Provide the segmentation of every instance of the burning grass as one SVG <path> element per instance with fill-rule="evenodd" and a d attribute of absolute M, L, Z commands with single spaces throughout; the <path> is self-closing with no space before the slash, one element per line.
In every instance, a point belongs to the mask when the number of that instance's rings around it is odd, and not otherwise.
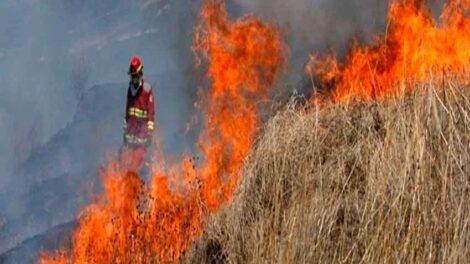
<path fill-rule="evenodd" d="M 470 58 L 469 48 L 470 44 L 470 0 L 447 0 L 438 21 L 430 14 L 427 1 L 419 0 L 391 0 L 389 9 L 387 31 L 382 35 L 375 36 L 375 41 L 370 45 L 363 47 L 355 43 L 351 48 L 344 63 L 339 62 L 334 55 L 320 56 L 313 54 L 306 68 L 307 73 L 318 78 L 322 86 L 335 87 L 330 99 L 337 103 L 361 100 L 383 100 L 393 96 L 401 96 L 409 92 L 421 83 L 433 80 L 433 76 L 448 73 L 464 81 L 468 81 L 468 70 Z"/>
<path fill-rule="evenodd" d="M 375 44 L 365 47 L 353 46 L 343 66 L 332 56 L 322 58 L 312 56 L 306 72 L 319 79 L 321 86 L 333 88 L 325 97 L 313 97 L 320 107 L 300 110 L 292 104 L 272 118 L 254 149 L 253 144 L 260 123 L 259 111 L 268 100 L 270 90 L 285 64 L 286 49 L 278 28 L 251 15 L 234 20 L 229 20 L 223 0 L 205 0 L 201 12 L 201 24 L 196 28 L 194 47 L 205 63 L 210 86 L 199 103 L 204 119 L 198 145 L 203 157 L 201 164 L 195 168 L 185 158 L 177 168 L 168 172 L 155 164 L 150 186 L 144 191 L 136 175 L 129 175 L 121 165 L 112 163 L 103 172 L 105 192 L 98 200 L 82 210 L 72 240 L 72 248 L 40 256 L 42 263 L 168 263 L 183 261 L 193 263 L 225 261 L 233 263 L 248 263 L 415 262 L 467 262 L 470 256 L 469 243 L 470 154 L 470 102 L 468 98 L 470 30 L 470 21 L 467 15 L 470 5 L 468 0 L 448 0 L 439 23 L 432 18 L 421 0 L 391 1 L 388 31 L 385 36 L 377 36 Z M 149 202 L 143 214 L 138 208 L 137 203 L 143 192 Z M 241 181 L 240 191 L 229 208 L 225 208 Z"/>
<path fill-rule="evenodd" d="M 327 107 L 320 110 L 298 111 L 292 104 L 272 118 L 265 127 L 265 131 L 254 148 L 243 171 L 243 180 L 232 204 L 211 221 L 203 236 L 186 256 L 187 263 L 215 262 L 222 259 L 229 263 L 397 263 L 466 263 L 470 261 L 470 202 L 470 90 L 447 83 L 444 87 L 424 86 L 417 92 L 392 102 L 381 103 L 371 102 Z"/>
<path fill-rule="evenodd" d="M 51 253 L 42 252 L 39 262 L 45 263 L 176 263 L 191 244 L 203 231 L 207 216 L 215 213 L 229 201 L 238 183 L 238 175 L 245 159 L 251 148 L 260 120 L 258 113 L 261 102 L 267 102 L 269 92 L 285 63 L 285 46 L 277 27 L 262 21 L 253 16 L 247 16 L 234 20 L 229 20 L 223 0 L 204 0 L 201 11 L 201 24 L 196 28 L 194 49 L 207 63 L 207 76 L 211 82 L 198 103 L 204 118 L 201 132 L 197 142 L 202 156 L 201 162 L 196 168 L 185 156 L 179 165 L 165 164 L 165 155 L 157 156 L 158 160 L 152 165 L 152 181 L 146 189 L 141 186 L 137 174 L 128 172 L 125 162 L 112 161 L 101 172 L 105 191 L 94 202 L 82 209 L 77 220 L 78 224 L 73 233 L 71 248 Z M 140 200 L 143 200 L 144 208 L 139 210 Z M 124 155 L 122 160 L 133 159 Z"/>

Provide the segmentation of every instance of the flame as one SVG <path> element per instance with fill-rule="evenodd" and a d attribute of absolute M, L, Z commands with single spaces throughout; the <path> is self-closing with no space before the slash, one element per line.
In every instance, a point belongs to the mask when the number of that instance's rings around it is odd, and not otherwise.
<path fill-rule="evenodd" d="M 388 17 L 389 22 L 388 31 L 384 36 L 377 36 L 372 45 L 364 47 L 354 43 L 343 65 L 339 64 L 335 56 L 331 54 L 323 57 L 316 55 L 311 55 L 310 61 L 306 69 L 307 73 L 319 78 L 324 87 L 334 87 L 331 97 L 332 102 L 347 102 L 357 100 L 380 100 L 405 94 L 418 84 L 426 82 L 435 82 L 446 75 L 450 75 L 463 82 L 469 82 L 468 70 L 470 63 L 470 20 L 468 16 L 470 9 L 470 0 L 449 0 L 445 6 L 438 22 L 431 16 L 423 0 L 409 0 L 399 1 L 391 1 Z"/>
<path fill-rule="evenodd" d="M 208 215 L 216 212 L 229 201 L 237 185 L 240 170 L 253 142 L 259 122 L 257 104 L 267 98 L 270 88 L 285 64 L 285 47 L 277 28 L 263 22 L 252 16 L 246 16 L 233 22 L 229 20 L 223 0 L 206 0 L 201 10 L 202 23 L 197 27 L 195 37 L 195 50 L 206 58 L 208 67 L 207 74 L 212 83 L 207 95 L 200 103 L 205 119 L 198 145 L 204 158 L 200 167 L 195 168 L 188 158 L 184 158 L 181 164 L 167 173 L 162 166 L 154 165 L 151 184 L 147 190 L 135 173 L 127 172 L 126 167 L 117 161 L 110 162 L 101 172 L 104 184 L 104 194 L 96 201 L 82 210 L 78 218 L 78 226 L 73 233 L 71 250 L 60 250 L 54 253 L 41 252 L 39 263 L 152 263 L 156 261 L 165 263 L 177 261 L 195 238 L 202 233 L 205 221 Z"/>

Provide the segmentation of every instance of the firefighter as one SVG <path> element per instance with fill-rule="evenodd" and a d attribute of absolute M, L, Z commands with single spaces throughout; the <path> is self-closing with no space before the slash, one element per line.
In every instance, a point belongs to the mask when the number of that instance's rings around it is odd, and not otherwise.
<path fill-rule="evenodd" d="M 142 170 L 147 153 L 147 149 L 151 145 L 154 129 L 154 98 L 152 88 L 150 84 L 146 82 L 143 76 L 143 65 L 141 60 L 138 56 L 134 56 L 131 60 L 128 73 L 130 77 L 129 88 L 128 86 L 127 96 L 123 142 L 123 147 L 121 150 L 121 158 L 125 160 L 121 162 L 127 165 L 129 170 L 138 173 Z"/>

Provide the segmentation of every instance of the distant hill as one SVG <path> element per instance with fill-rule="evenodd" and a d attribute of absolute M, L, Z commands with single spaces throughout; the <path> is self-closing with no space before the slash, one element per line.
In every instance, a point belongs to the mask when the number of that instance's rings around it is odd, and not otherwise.
<path fill-rule="evenodd" d="M 121 131 L 124 100 L 125 86 L 116 84 L 108 84 L 94 87 L 85 92 L 78 106 L 76 114 L 72 122 L 51 139 L 48 143 L 34 150 L 29 158 L 17 169 L 11 181 L 0 194 L 0 243 L 0 252 L 4 252 L 23 240 L 41 233 L 52 227 L 72 220 L 77 210 L 87 199 L 87 188 L 93 183 L 98 183 L 97 167 L 106 159 L 107 153 L 111 153 L 120 146 L 122 135 Z"/>
<path fill-rule="evenodd" d="M 70 231 L 75 227 L 75 222 L 73 221 L 68 223 L 62 224 L 49 230 L 42 234 L 33 237 L 26 240 L 16 247 L 6 252 L 0 256 L 0 263 L 21 264 L 33 263 L 37 263 L 38 249 L 45 249 L 52 250 L 63 244 L 69 243 L 70 239 Z"/>

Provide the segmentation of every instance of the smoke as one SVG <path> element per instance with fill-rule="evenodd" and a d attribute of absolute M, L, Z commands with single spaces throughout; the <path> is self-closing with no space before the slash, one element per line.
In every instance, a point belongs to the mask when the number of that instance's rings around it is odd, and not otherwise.
<path fill-rule="evenodd" d="M 45 142 L 70 121 L 74 114 L 78 91 L 99 83 L 126 82 L 126 66 L 131 55 L 138 54 L 143 57 L 147 76 L 161 96 L 167 98 L 157 105 L 163 137 L 168 139 L 166 149 L 181 149 L 191 141 L 182 132 L 193 110 L 192 105 L 195 98 L 200 75 L 194 71 L 192 54 L 190 50 L 194 20 L 199 1 L 142 0 L 134 1 L 95 1 L 24 0 L 20 1 L 1 1 L 0 6 L 0 65 L 2 89 L 3 94 L 0 98 L 0 167 L 2 171 L 0 178 L 0 186 L 19 163 L 24 160 L 32 149 Z M 263 1 L 237 0 L 227 4 L 232 14 L 250 12 L 280 25 L 291 49 L 291 59 L 286 78 L 287 85 L 297 86 L 304 76 L 304 67 L 311 52 L 321 53 L 332 50 L 341 57 L 352 38 L 367 42 L 376 33 L 385 32 L 388 1 L 374 0 L 321 0 Z M 73 81 L 75 68 L 81 61 L 87 62 L 88 72 L 85 84 L 79 85 Z M 167 76 L 172 71 L 171 82 L 162 83 L 161 77 Z"/>
<path fill-rule="evenodd" d="M 85 201 L 73 201 L 83 184 L 91 178 L 98 178 L 98 165 L 90 168 L 88 174 L 78 174 L 78 170 L 90 167 L 90 158 L 102 150 L 93 150 L 93 154 L 71 148 L 60 149 L 66 144 L 87 147 L 85 142 L 78 142 L 84 138 L 121 138 L 122 124 L 103 124 L 95 130 L 100 134 L 86 135 L 79 129 L 71 135 L 64 135 L 55 141 L 49 141 L 65 128 L 78 123 L 93 121 L 82 118 L 97 118 L 104 114 L 98 110 L 113 111 L 112 116 L 123 116 L 128 77 L 127 73 L 129 60 L 135 53 L 143 58 L 145 76 L 153 86 L 156 99 L 156 117 L 165 150 L 176 155 L 188 145 L 195 142 L 195 136 L 185 134 L 186 123 L 191 120 L 198 83 L 191 51 L 193 20 L 198 9 L 192 1 L 148 0 L 70 0 L 29 0 L 13 1 L 0 1 L 0 80 L 2 84 L 2 95 L 0 101 L 0 211 L 0 254 L 29 237 L 44 231 L 61 221 L 68 221 L 74 218 L 75 208 Z M 80 100 L 89 100 L 90 96 L 83 98 L 84 94 L 97 94 L 104 102 L 98 106 L 80 107 L 87 113 L 76 113 Z M 51 156 L 63 155 L 51 152 L 57 149 L 64 151 L 75 151 L 76 160 L 53 160 Z M 19 176 L 18 171 L 31 171 L 27 168 L 41 168 L 37 175 Z M 42 211 L 58 200 L 64 200 L 59 210 Z M 109 96 L 99 93 L 100 85 L 110 92 Z M 45 181 L 56 177 L 61 179 L 51 185 Z M 115 148 L 105 150 L 109 152 L 119 147 L 117 140 Z M 107 156 L 103 155 L 102 160 L 93 162 L 104 162 Z M 116 82 L 121 85 L 102 85 Z M 100 148 L 100 142 L 96 142 L 95 148 Z M 32 226 L 39 228 L 35 233 Z M 114 90 L 108 87 L 121 87 Z M 62 153 L 65 157 L 71 153 Z"/>
<path fill-rule="evenodd" d="M 360 0 L 344 1 L 318 0 L 314 1 L 306 0 L 300 0 L 286 1 L 276 0 L 268 2 L 256 2 L 245 0 L 238 0 L 245 8 L 270 19 L 275 19 L 281 26 L 289 37 L 295 39 L 296 44 L 304 48 L 311 50 L 323 51 L 330 48 L 339 51 L 350 38 L 361 32 L 368 35 L 374 33 L 383 28 L 384 24 L 387 5 L 387 1 L 369 0 Z"/>
<path fill-rule="evenodd" d="M 157 121 L 166 152 L 178 153 L 195 143 L 195 134 L 185 135 L 184 128 L 194 114 L 193 104 L 202 77 L 195 69 L 191 47 L 194 21 L 198 19 L 199 1 L 141 0 L 104 0 L 100 1 L 86 0 L 25 0 L 17 1 L 7 0 L 0 2 L 0 78 L 2 85 L 0 104 L 0 190 L 7 190 L 11 186 L 26 186 L 42 181 L 33 175 L 27 180 L 13 175 L 33 150 L 47 143 L 55 134 L 72 122 L 80 94 L 96 84 L 111 83 L 122 83 L 122 89 L 114 92 L 125 96 L 128 63 L 131 56 L 137 54 L 143 58 L 145 75 L 154 87 L 156 98 Z M 340 49 L 347 39 L 357 33 L 357 29 L 366 27 L 368 32 L 384 25 L 381 21 L 370 23 L 368 17 L 384 18 L 379 14 L 374 14 L 375 6 L 369 7 L 367 12 L 360 9 L 365 5 L 363 1 L 310 1 L 304 0 L 288 1 L 258 1 L 239 0 L 227 3 L 230 13 L 235 16 L 247 11 L 252 12 L 280 25 L 291 46 L 291 59 L 288 75 L 295 85 L 303 76 L 303 67 L 311 51 L 325 50 L 332 46 Z M 111 136 L 121 133 L 121 126 L 105 131 Z M 73 169 L 65 162 L 64 171 Z M 383 13 L 385 4 L 381 3 L 378 8 Z M 8 201 L 13 209 L 17 201 Z M 9 217 L 1 213 L 0 217 Z M 83 70 L 86 76 L 80 75 Z"/>
<path fill-rule="evenodd" d="M 52 49 L 60 52 L 61 41 L 57 36 L 55 41 L 47 42 L 52 33 L 43 18 L 48 11 L 46 7 L 36 8 L 33 2 L 25 1 L 17 2 L 7 1 L 0 4 L 1 13 L 0 18 L 0 65 L 2 89 L 3 94 L 0 98 L 2 120 L 0 124 L 0 135 L 3 146 L 0 151 L 2 174 L 0 178 L 0 185 L 7 176 L 24 156 L 18 154 L 23 149 L 27 152 L 28 148 L 22 147 L 27 145 L 25 141 L 44 141 L 48 135 L 57 130 L 58 120 L 62 118 L 55 110 L 61 111 L 69 101 L 66 93 L 58 89 L 64 82 L 59 77 L 63 72 L 60 67 L 55 66 L 51 56 Z M 53 108 L 44 94 L 55 94 L 63 100 L 57 100 Z M 40 128 L 41 133 L 35 133 L 34 138 L 27 138 L 29 131 Z M 44 127 L 39 125 L 45 121 Z M 50 62 L 50 67 L 44 66 Z"/>
<path fill-rule="evenodd" d="M 236 0 L 244 10 L 261 16 L 268 20 L 278 23 L 287 39 L 291 50 L 291 59 L 286 80 L 288 85 L 297 86 L 304 76 L 304 67 L 311 52 L 322 52 L 333 51 L 341 56 L 345 51 L 348 43 L 354 36 L 368 42 L 372 35 L 378 32 L 382 32 L 386 24 L 387 1 L 377 0 L 352 0 L 348 1 L 340 0 L 300 0 L 284 1 L 280 0 L 264 1 Z"/>
<path fill-rule="evenodd" d="M 8 188 L 7 182 L 27 186 L 35 183 L 18 177 L 13 173 L 28 157 L 33 150 L 45 144 L 64 127 L 74 121 L 77 99 L 87 89 L 97 84 L 122 83 L 122 89 L 114 92 L 125 97 L 127 80 L 127 66 L 131 55 L 138 54 L 143 58 L 145 75 L 154 87 L 156 98 L 157 121 L 166 152 L 178 154 L 196 141 L 194 134 L 184 135 L 185 126 L 195 114 L 193 106 L 202 75 L 195 70 L 191 47 L 194 22 L 197 17 L 200 1 L 144 0 L 17 0 L 0 0 L 0 80 L 2 87 L 0 103 L 0 194 Z M 298 87 L 305 77 L 304 67 L 311 52 L 321 53 L 332 50 L 341 56 L 345 51 L 349 40 L 354 37 L 361 41 L 370 41 L 372 34 L 384 32 L 388 2 L 381 0 L 270 0 L 236 0 L 227 2 L 229 13 L 234 16 L 249 12 L 278 24 L 287 40 L 290 48 L 290 59 L 285 80 L 280 84 L 284 87 Z M 112 127 L 102 133 L 111 137 L 121 134 L 121 127 Z M 3 252 L 1 223 L 9 216 L 0 211 L 0 252 Z M 18 201 L 7 200 L 12 209 Z M 73 169 L 69 164 L 65 164 L 64 171 Z M 29 205 L 21 209 L 29 212 Z M 82 69 L 86 76 L 79 76 Z M 37 182 L 42 181 L 30 175 Z M 124 106 L 118 105 L 124 112 Z M 85 152 L 82 157 L 87 160 Z"/>
<path fill-rule="evenodd" d="M 300 89 L 304 82 L 308 82 L 304 92 L 308 93 L 311 89 L 310 81 L 306 79 L 304 68 L 309 59 L 311 53 L 323 54 L 327 52 L 333 52 L 340 58 L 344 58 L 352 40 L 362 43 L 369 43 L 375 35 L 384 33 L 387 25 L 387 15 L 389 0 L 295 0 L 287 1 L 279 0 L 265 1 L 235 0 L 245 12 L 250 12 L 279 24 L 289 44 L 291 51 L 291 58 L 285 79 L 281 85 L 281 89 Z M 434 14 L 439 14 L 438 9 L 442 8 L 443 0 L 429 0 L 428 3 Z"/>
<path fill-rule="evenodd" d="M 167 96 L 171 98 L 171 105 L 165 105 L 169 101 L 164 100 L 156 107 L 161 110 L 157 114 L 169 127 L 162 125 L 166 130 L 162 131 L 166 136 L 182 130 L 192 109 L 197 84 L 187 80 L 192 80 L 191 71 L 193 64 L 191 51 L 192 27 L 191 2 L 186 0 L 184 4 L 176 4 L 171 1 L 94 1 L 25 0 L 21 1 L 1 1 L 0 8 L 2 14 L 0 18 L 0 78 L 3 94 L 0 98 L 0 135 L 2 147 L 0 151 L 1 185 L 5 180 L 34 147 L 44 143 L 72 120 L 77 102 L 82 92 L 95 84 L 110 83 L 123 83 L 123 91 L 117 91 L 125 95 L 128 62 L 131 55 L 138 54 L 143 58 L 145 65 L 145 74 L 161 97 Z M 177 112 L 166 110 L 173 107 Z"/>

